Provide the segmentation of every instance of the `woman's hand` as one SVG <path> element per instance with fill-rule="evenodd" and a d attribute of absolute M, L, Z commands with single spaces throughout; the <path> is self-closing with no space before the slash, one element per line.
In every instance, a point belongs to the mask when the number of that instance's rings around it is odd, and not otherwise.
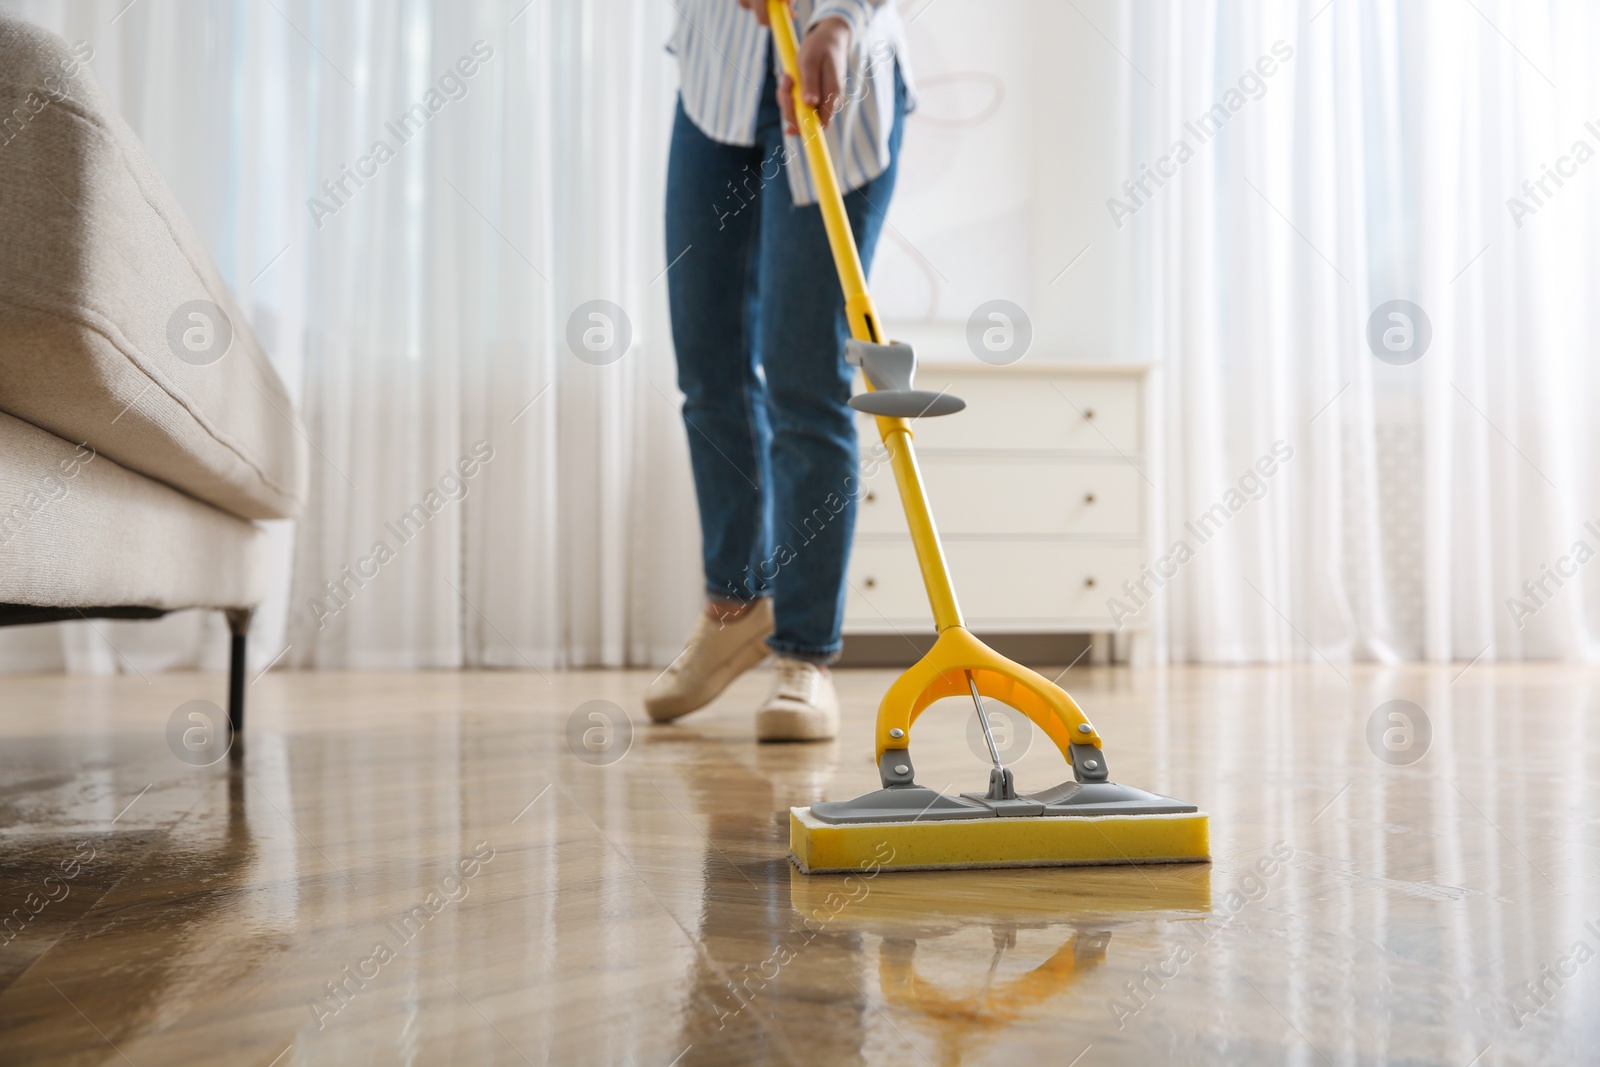
<path fill-rule="evenodd" d="M 799 45 L 798 56 L 802 95 L 806 103 L 815 108 L 822 126 L 826 127 L 842 103 L 846 68 L 851 40 L 851 28 L 847 21 L 837 18 L 826 18 L 813 25 L 805 34 Z M 785 73 L 780 73 L 777 93 L 786 131 L 791 134 L 799 134 L 793 101 L 793 80 Z M 752 13 L 763 26 L 770 26 L 768 0 L 738 0 L 739 5 Z"/>
<path fill-rule="evenodd" d="M 738 0 L 739 6 L 751 12 L 761 25 L 770 27 L 769 8 L 767 0 Z"/>
<path fill-rule="evenodd" d="M 801 81 L 801 96 L 805 103 L 815 108 L 821 124 L 825 129 L 842 104 L 851 38 L 851 27 L 844 19 L 830 17 L 817 22 L 806 33 L 799 46 L 797 58 Z M 799 134 L 794 108 L 792 79 L 785 73 L 779 78 L 778 99 L 788 134 Z"/>

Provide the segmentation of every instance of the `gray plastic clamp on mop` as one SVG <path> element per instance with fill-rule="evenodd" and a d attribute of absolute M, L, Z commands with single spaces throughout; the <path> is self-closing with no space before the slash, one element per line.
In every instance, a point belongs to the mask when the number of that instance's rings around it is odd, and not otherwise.
<path fill-rule="evenodd" d="M 910 823 L 998 817 L 1045 817 L 1192 813 L 1199 810 L 1192 804 L 1107 780 L 1102 754 L 1092 746 L 1072 745 L 1072 756 L 1076 779 L 1034 793 L 1018 794 L 1013 787 L 1000 796 L 991 783 L 991 794 L 966 793 L 953 797 L 914 783 L 915 770 L 908 749 L 887 749 L 879 762 L 883 788 L 848 801 L 814 803 L 810 813 L 821 822 L 836 825 L 870 823 Z"/>
<path fill-rule="evenodd" d="M 873 391 L 852 396 L 849 403 L 856 410 L 879 416 L 913 418 L 947 415 L 963 410 L 966 402 L 944 391 L 936 392 L 916 389 L 913 384 L 918 360 L 911 345 L 900 341 L 880 344 L 852 339 L 846 341 L 846 361 L 851 365 L 861 367 Z"/>

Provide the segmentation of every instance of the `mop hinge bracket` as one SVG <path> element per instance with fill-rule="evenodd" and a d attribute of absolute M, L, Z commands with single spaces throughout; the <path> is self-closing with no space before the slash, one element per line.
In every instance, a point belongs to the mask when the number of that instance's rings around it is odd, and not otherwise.
<path fill-rule="evenodd" d="M 1070 743 L 1070 758 L 1075 779 L 1080 783 L 1109 781 L 1109 774 L 1103 753 L 1098 747 L 1086 744 Z"/>
<path fill-rule="evenodd" d="M 879 760 L 880 778 L 884 788 L 913 785 L 915 770 L 907 749 L 886 749 Z"/>

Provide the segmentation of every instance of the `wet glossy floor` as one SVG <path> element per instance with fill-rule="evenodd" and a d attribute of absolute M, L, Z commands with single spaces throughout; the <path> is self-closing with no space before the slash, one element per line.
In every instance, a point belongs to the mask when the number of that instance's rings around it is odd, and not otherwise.
<path fill-rule="evenodd" d="M 889 672 L 841 673 L 849 723 L 837 745 L 756 747 L 748 711 L 767 683 L 756 674 L 680 726 L 625 729 L 604 700 L 634 710 L 648 674 L 270 674 L 255 684 L 243 771 L 182 763 L 166 739 L 174 708 L 221 692 L 218 676 L 0 679 L 0 1062 L 7 1064 L 876 1064 L 1574 1064 L 1600 1061 L 1600 748 L 1592 670 L 1565 667 L 1368 669 L 1295 668 L 1073 671 L 1063 680 L 1100 727 L 1114 778 L 1193 800 L 1212 814 L 1213 865 L 803 878 L 785 862 L 787 807 L 875 788 L 867 729 Z M 982 789 L 985 768 L 967 747 L 968 708 L 934 709 L 913 736 L 923 782 Z M 1018 765 L 1021 787 L 1039 788 L 1067 775 L 1041 735 Z"/>

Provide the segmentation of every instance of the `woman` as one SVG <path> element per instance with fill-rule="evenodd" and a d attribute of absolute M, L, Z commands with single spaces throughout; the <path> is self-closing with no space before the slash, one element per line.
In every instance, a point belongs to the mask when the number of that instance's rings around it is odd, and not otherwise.
<path fill-rule="evenodd" d="M 668 721 L 710 703 L 737 676 L 775 652 L 775 685 L 755 718 L 762 741 L 830 739 L 838 732 L 838 700 L 826 665 L 837 655 L 858 484 L 855 427 L 848 401 L 853 376 L 842 355 L 847 329 L 843 300 L 795 126 L 790 81 L 776 70 L 764 0 L 673 0 L 681 15 L 670 48 L 679 57 L 681 89 L 669 160 L 666 213 L 669 303 L 703 538 L 706 609 L 682 653 L 649 688 L 645 706 L 654 721 Z M 821 116 L 863 263 L 869 266 L 892 192 L 909 92 L 903 27 L 891 0 L 795 0 L 802 95 Z"/>

